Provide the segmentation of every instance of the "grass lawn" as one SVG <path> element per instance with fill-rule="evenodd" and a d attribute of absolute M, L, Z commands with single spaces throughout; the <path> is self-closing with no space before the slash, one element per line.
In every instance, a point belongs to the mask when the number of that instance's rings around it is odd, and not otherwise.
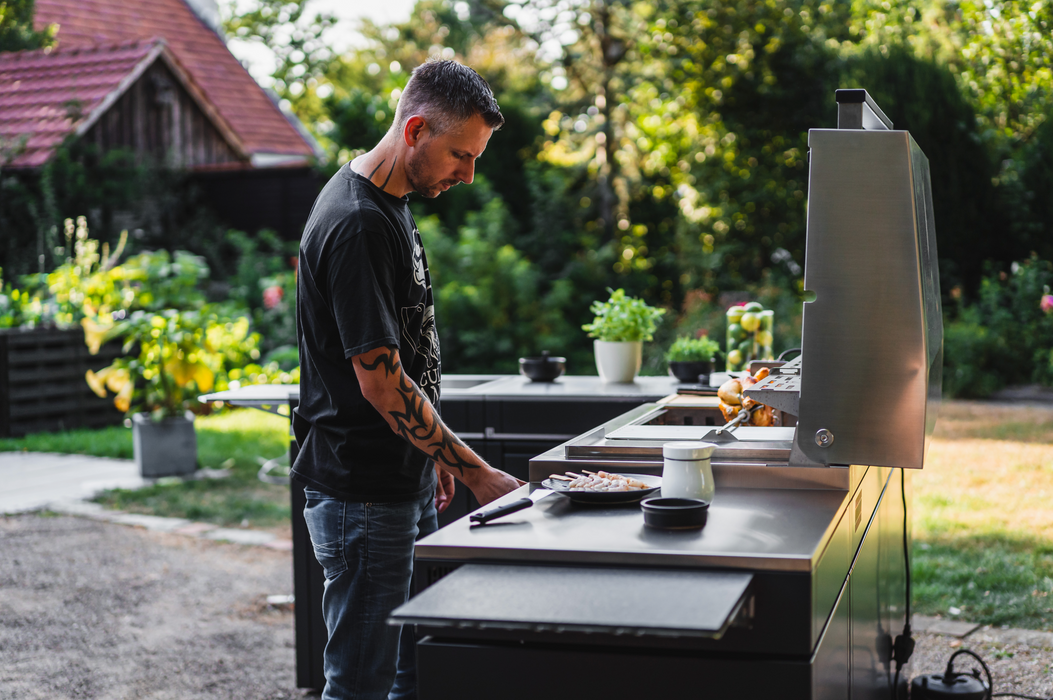
<path fill-rule="evenodd" d="M 252 409 L 239 409 L 195 419 L 199 466 L 215 469 L 228 469 L 232 474 L 229 478 L 188 481 L 164 479 L 149 487 L 134 491 L 120 489 L 106 492 L 94 500 L 107 506 L 131 512 L 186 518 L 224 525 L 245 525 L 264 528 L 288 528 L 290 507 L 288 487 L 265 484 L 256 478 L 262 460 L 277 457 L 288 452 L 288 418 Z M 0 451 L 33 451 L 86 454 L 132 459 L 132 434 L 129 428 L 112 427 L 99 430 L 78 430 L 55 434 L 38 434 L 15 439 L 0 439 Z"/>
<path fill-rule="evenodd" d="M 997 406 L 971 402 L 946 402 L 927 456 L 925 469 L 914 477 L 913 547 L 914 603 L 916 612 L 997 625 L 1053 630 L 1053 409 Z"/>

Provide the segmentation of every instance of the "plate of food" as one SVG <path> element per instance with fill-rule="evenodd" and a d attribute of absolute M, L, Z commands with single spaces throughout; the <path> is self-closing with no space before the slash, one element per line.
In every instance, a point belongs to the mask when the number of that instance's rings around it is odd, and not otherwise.
<path fill-rule="evenodd" d="M 595 472 L 584 471 L 583 473 L 568 472 L 562 476 L 554 474 L 542 482 L 543 487 L 579 503 L 603 503 L 607 504 L 636 502 L 661 489 L 661 477 L 641 474 L 616 474 L 603 471 Z"/>

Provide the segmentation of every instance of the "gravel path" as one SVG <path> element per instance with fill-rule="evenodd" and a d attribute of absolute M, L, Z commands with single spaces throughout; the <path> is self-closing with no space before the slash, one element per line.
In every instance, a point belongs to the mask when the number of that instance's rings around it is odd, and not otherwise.
<path fill-rule="evenodd" d="M 293 612 L 267 605 L 267 595 L 291 593 L 291 554 L 259 546 L 234 545 L 77 517 L 29 514 L 0 518 L 0 700 L 199 700 L 279 700 L 304 698 L 304 691 L 295 688 Z M 983 627 L 963 637 L 925 632 L 916 634 L 917 648 L 908 668 L 911 676 L 942 672 L 951 653 L 960 648 L 973 649 L 987 661 L 995 678 L 995 692 L 1013 692 L 1042 697 L 1053 697 L 1053 634 Z M 955 669 L 967 671 L 971 663 L 959 658 Z"/>
<path fill-rule="evenodd" d="M 266 596 L 292 592 L 290 553 L 214 542 L 73 517 L 29 514 L 0 518 L 0 699 L 196 700 L 201 699 L 275 700 L 304 697 L 295 686 L 293 614 L 267 605 Z"/>

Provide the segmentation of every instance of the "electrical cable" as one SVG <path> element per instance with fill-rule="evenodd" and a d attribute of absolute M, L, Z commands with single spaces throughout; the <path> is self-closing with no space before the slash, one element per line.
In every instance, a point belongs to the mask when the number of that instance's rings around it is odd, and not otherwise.
<path fill-rule="evenodd" d="M 978 654 L 968 649 L 960 649 L 951 655 L 948 661 L 944 676 L 944 680 L 948 683 L 958 676 L 969 675 L 969 674 L 955 672 L 953 669 L 953 663 L 956 657 L 965 654 L 970 656 L 979 662 L 987 678 L 987 699 L 992 698 L 993 686 L 993 679 L 988 666 Z"/>
<path fill-rule="evenodd" d="M 782 361 L 785 357 L 787 355 L 794 352 L 799 353 L 803 352 L 801 348 L 791 348 L 783 351 L 776 359 L 776 361 Z"/>
<path fill-rule="evenodd" d="M 901 497 L 903 508 L 903 549 L 905 568 L 905 586 L 906 590 L 905 617 L 905 623 L 902 633 L 893 641 L 893 661 L 897 664 L 892 689 L 893 700 L 898 700 L 900 695 L 899 682 L 903 666 L 907 663 L 912 655 L 915 645 L 911 628 L 911 569 L 909 555 L 908 528 L 908 514 L 905 487 L 905 470 L 901 468 Z"/>
<path fill-rule="evenodd" d="M 893 646 L 893 660 L 896 664 L 892 695 L 894 700 L 899 700 L 899 681 L 902 669 L 912 655 L 915 644 L 911 629 L 911 573 L 908 543 L 908 519 L 905 486 L 905 470 L 901 469 L 901 498 L 903 506 L 903 547 L 905 567 L 906 609 L 906 619 L 903 631 L 895 640 Z M 1053 697 L 1040 697 L 1009 692 L 993 693 L 993 679 L 989 667 L 979 655 L 969 649 L 961 649 L 951 654 L 943 677 L 949 682 L 956 677 L 970 674 L 954 672 L 953 667 L 954 658 L 964 654 L 973 657 L 981 666 L 987 678 L 987 699 L 1002 697 L 1019 698 L 1023 700 L 1053 700 Z"/>

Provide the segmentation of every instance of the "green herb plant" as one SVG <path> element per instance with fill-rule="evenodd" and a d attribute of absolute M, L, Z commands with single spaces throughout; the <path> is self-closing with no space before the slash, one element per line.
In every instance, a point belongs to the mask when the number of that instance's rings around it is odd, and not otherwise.
<path fill-rule="evenodd" d="M 667 352 L 665 357 L 668 362 L 712 362 L 720 351 L 719 343 L 705 336 L 694 338 L 687 336 L 681 336 L 676 339 Z"/>
<path fill-rule="evenodd" d="M 595 316 L 593 322 L 582 326 L 589 336 L 605 342 L 651 341 L 659 319 L 665 314 L 665 309 L 651 306 L 641 299 L 627 296 L 623 289 L 609 290 L 612 294 L 606 302 L 596 301 L 591 305 L 590 310 Z"/>

